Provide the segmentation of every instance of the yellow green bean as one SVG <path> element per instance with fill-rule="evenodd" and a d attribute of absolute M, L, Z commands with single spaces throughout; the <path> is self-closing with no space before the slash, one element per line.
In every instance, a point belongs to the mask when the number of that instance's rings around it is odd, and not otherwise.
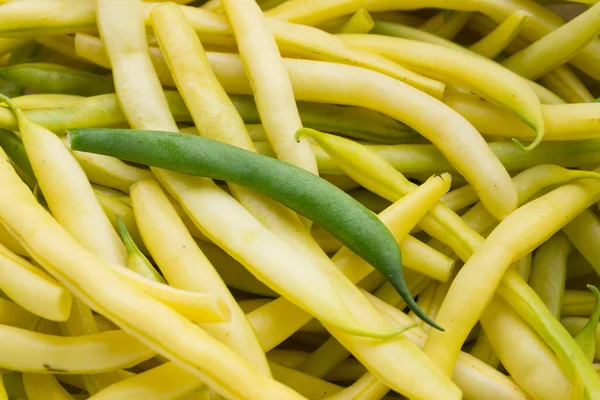
<path fill-rule="evenodd" d="M 53 321 L 66 321 L 70 312 L 72 299 L 71 294 L 46 273 L 15 254 L 5 247 L 0 245 L 0 285 L 0 289 L 11 299 L 26 310 L 34 314 Z"/>
<path fill-rule="evenodd" d="M 532 398 L 541 399 L 568 398 L 573 388 L 565 375 L 557 358 L 534 330 L 527 325 L 502 299 L 496 296 L 488 306 L 481 319 L 482 326 L 495 352 L 500 359 L 503 365 L 510 373 L 513 378 Z M 514 336 L 511 340 L 507 340 L 507 336 Z M 521 329 L 515 329 L 515 325 L 519 325 Z"/>
<path fill-rule="evenodd" d="M 567 259 L 573 248 L 565 233 L 559 232 L 551 238 L 538 249 L 533 259 L 533 264 L 529 284 L 536 292 L 544 302 L 555 318 L 560 319 L 561 304 L 565 286 L 567 266 Z"/>
<path fill-rule="evenodd" d="M 598 325 L 598 320 L 600 316 L 600 293 L 596 287 L 592 285 L 586 285 L 592 291 L 595 297 L 595 303 L 593 311 L 588 321 L 581 330 L 574 338 L 583 351 L 589 362 L 593 363 L 595 356 L 596 336 L 596 332 Z"/>
<path fill-rule="evenodd" d="M 515 113 L 522 121 L 536 132 L 536 140 L 524 149 L 530 150 L 540 143 L 543 138 L 545 130 L 539 100 L 531 88 L 517 76 L 500 67 L 496 64 L 483 58 L 470 56 L 465 53 L 453 51 L 444 47 L 426 43 L 409 41 L 404 39 L 369 35 L 341 35 L 343 39 L 358 47 L 378 53 L 416 70 L 428 76 L 462 86 Z M 487 79 L 490 73 L 495 76 L 493 82 Z"/>
<path fill-rule="evenodd" d="M 267 376 L 268 371 L 262 350 L 244 315 L 209 261 L 195 243 L 157 183 L 153 181 L 142 181 L 134 186 L 132 193 L 134 209 L 141 233 L 151 253 L 170 284 L 178 288 L 203 293 L 210 293 L 223 299 L 230 311 L 232 317 L 226 324 L 207 324 L 203 326 L 209 333 L 242 354 Z"/>
<path fill-rule="evenodd" d="M 519 33 L 522 28 L 523 24 L 528 17 L 526 13 L 518 11 L 509 16 L 490 33 L 470 46 L 469 49 L 474 52 L 487 58 L 493 59 L 499 55 L 506 47 Z"/>
<path fill-rule="evenodd" d="M 68 393 L 66 389 L 62 387 L 53 375 L 48 375 L 25 373 L 23 375 L 23 383 L 28 399 L 33 400 L 41 400 L 45 399 L 52 400 L 73 400 L 73 397 Z"/>
<path fill-rule="evenodd" d="M 11 370 L 34 373 L 51 374 L 65 374 L 98 373 L 112 371 L 123 368 L 131 367 L 154 356 L 154 352 L 133 337 L 120 330 L 81 336 L 65 337 L 44 334 L 2 325 L 0 329 L 0 334 L 4 339 L 3 355 L 0 359 L 0 366 Z"/>
<path fill-rule="evenodd" d="M 598 15 L 599 5 L 597 4 L 567 23 L 554 30 L 519 52 L 512 55 L 502 62 L 504 66 L 520 75 L 530 79 L 536 79 L 573 58 L 579 51 L 596 38 L 600 31 L 600 21 Z"/>
<path fill-rule="evenodd" d="M 258 5 L 252 0 L 222 0 L 228 18 L 232 26 L 240 54 L 244 61 L 244 68 L 251 82 L 262 122 L 270 142 L 279 158 L 314 173 L 318 174 L 315 159 L 306 140 L 295 141 L 294 136 L 296 131 L 302 127 L 295 100 L 291 82 L 280 55 L 272 33 Z"/>
<path fill-rule="evenodd" d="M 360 9 L 351 16 L 349 20 L 344 23 L 341 27 L 337 29 L 336 33 L 369 33 L 373 27 L 374 23 L 373 19 L 367 10 L 363 9 Z"/>

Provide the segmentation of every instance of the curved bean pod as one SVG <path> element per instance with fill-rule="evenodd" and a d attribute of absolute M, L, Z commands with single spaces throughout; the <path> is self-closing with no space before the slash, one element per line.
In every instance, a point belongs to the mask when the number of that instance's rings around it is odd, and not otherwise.
<path fill-rule="evenodd" d="M 567 23 L 559 27 L 533 43 L 526 48 L 514 54 L 502 61 L 502 65 L 520 75 L 530 79 L 536 79 L 573 58 L 580 50 L 597 37 L 600 32 L 600 18 L 598 14 L 600 10 L 600 3 L 592 7 Z"/>
<path fill-rule="evenodd" d="M 481 324 L 491 344 L 493 349 L 516 382 L 534 399 L 547 400 L 558 398 L 567 399 L 573 390 L 572 386 L 565 375 L 558 360 L 552 351 L 529 325 L 498 296 L 496 295 L 481 317 Z M 513 340 L 507 341 L 505 336 L 513 336 Z M 517 323 L 521 328 L 513 329 Z"/>
<path fill-rule="evenodd" d="M 129 193 L 131 185 L 141 180 L 148 179 L 152 179 L 154 176 L 150 170 L 136 166 L 129 165 L 117 159 L 110 157 L 74 151 L 71 152 L 81 167 L 89 181 L 93 183 L 122 191 L 124 193 Z"/>
<path fill-rule="evenodd" d="M 569 103 L 582 103 L 593 102 L 594 98 L 590 92 L 579 78 L 568 65 L 562 65 L 540 78 L 540 82 L 549 89 L 564 99 Z"/>
<path fill-rule="evenodd" d="M 443 332 L 431 331 L 425 347 L 426 353 L 431 354 L 447 373 L 451 371 L 461 346 L 469 331 L 475 324 L 493 295 L 493 291 L 500 285 L 502 278 L 512 261 L 525 255 L 571 220 L 580 212 L 600 199 L 600 183 L 594 180 L 583 180 L 579 182 L 565 185 L 521 207 L 504 220 L 465 264 L 455 279 L 441 308 L 437 318 L 440 323 L 447 323 L 452 327 L 452 331 Z M 595 380 L 583 379 L 587 391 L 592 395 L 600 390 L 600 380 L 597 376 Z M 458 304 L 469 304 L 469 312 L 456 315 Z M 464 290 L 464 284 L 469 284 L 470 290 Z M 472 289 L 475 284 L 480 289 L 476 291 Z M 479 268 L 484 264 L 487 268 Z M 485 286 L 480 284 L 486 282 Z"/>
<path fill-rule="evenodd" d="M 123 265 L 126 261 L 125 249 L 97 201 L 90 184 L 77 162 L 59 138 L 51 132 L 29 120 L 22 111 L 7 98 L 0 94 L 0 99 L 7 103 L 16 117 L 21 138 L 39 185 L 43 192 L 46 200 L 56 219 L 75 237 L 89 249 L 102 256 L 108 261 Z M 94 227 L 94 233 L 90 232 L 90 227 Z M 57 176 L 56 171 L 62 171 Z"/>
<path fill-rule="evenodd" d="M 444 84 L 411 71 L 383 57 L 354 48 L 335 36 L 315 28 L 283 21 L 273 18 L 267 18 L 266 20 L 281 51 L 308 58 L 339 62 L 345 64 L 355 65 L 381 72 L 418 88 L 437 98 L 442 96 L 444 89 Z M 219 43 L 232 34 L 226 19 L 198 8 L 186 7 L 180 7 L 202 40 L 208 43 Z"/>
<path fill-rule="evenodd" d="M 48 108 L 72 106 L 85 98 L 85 97 L 77 95 L 57 94 L 30 94 L 11 98 L 14 103 L 23 110 L 37 108 Z"/>
<path fill-rule="evenodd" d="M 534 256 L 529 284 L 539 295 L 555 318 L 560 319 L 560 314 L 566 279 L 567 269 L 567 259 L 573 248 L 569 240 L 564 233 L 558 232 L 538 249 Z"/>
<path fill-rule="evenodd" d="M 349 20 L 344 23 L 336 32 L 339 33 L 369 33 L 374 25 L 374 21 L 368 11 L 364 9 L 360 9 L 351 16 Z"/>
<path fill-rule="evenodd" d="M 24 373 L 23 376 L 23 382 L 26 394 L 29 400 L 73 400 L 73 397 L 69 394 L 65 388 L 61 386 L 53 375 L 48 375 Z"/>
<path fill-rule="evenodd" d="M 480 12 L 486 15 L 499 24 L 516 11 L 526 12 L 529 16 L 520 33 L 525 39 L 531 42 L 536 41 L 565 24 L 564 20 L 557 15 L 540 4 L 533 1 L 519 0 L 504 1 L 500 0 L 465 1 L 461 0 L 435 0 L 398 2 L 393 0 L 338 0 L 320 1 L 318 5 L 309 0 L 290 0 L 264 13 L 268 16 L 302 24 L 315 25 L 336 17 L 356 12 L 359 8 L 364 8 L 371 12 L 398 10 L 413 10 L 427 8 L 434 8 Z M 571 62 L 580 69 L 596 79 L 600 78 L 600 41 L 596 39 L 583 48 Z"/>
<path fill-rule="evenodd" d="M 508 17 L 491 32 L 483 38 L 473 44 L 469 48 L 470 50 L 489 59 L 493 59 L 499 55 L 506 47 L 519 33 L 522 28 L 523 24 L 528 17 L 526 13 L 517 10 Z"/>
<path fill-rule="evenodd" d="M 142 361 L 152 358 L 156 354 L 137 339 L 120 330 L 80 336 L 66 337 L 48 335 L 13 327 L 1 325 L 0 334 L 3 338 L 4 347 L 0 359 L 0 366 L 11 370 L 34 373 L 51 374 L 79 374 L 108 372 L 133 366 Z"/>
<path fill-rule="evenodd" d="M 466 53 L 453 51 L 444 47 L 422 42 L 415 42 L 403 39 L 372 35 L 340 35 L 343 39 L 360 48 L 378 53 L 434 78 L 440 79 L 466 88 L 497 104 L 515 113 L 522 121 L 536 132 L 536 137 L 533 143 L 525 149 L 530 150 L 540 143 L 543 138 L 545 130 L 541 110 L 541 106 L 538 98 L 531 88 L 518 77 L 495 63 L 482 57 L 474 56 L 470 57 Z M 487 78 L 491 75 L 495 76 L 492 82 Z"/>
<path fill-rule="evenodd" d="M 223 5 L 235 36 L 240 56 L 243 60 L 244 68 L 249 79 L 252 83 L 252 87 L 261 119 L 269 140 L 278 158 L 318 175 L 316 161 L 307 140 L 294 140 L 295 132 L 302 127 L 295 100 L 291 82 L 270 29 L 262 12 L 254 0 L 222 0 Z"/>
<path fill-rule="evenodd" d="M 0 289 L 10 298 L 25 309 L 44 318 L 55 321 L 66 321 L 71 310 L 72 295 L 45 273 L 22 258 L 17 256 L 5 247 L 0 244 Z"/>
<path fill-rule="evenodd" d="M 592 285 L 586 285 L 592 291 L 595 297 L 595 306 L 589 320 L 574 338 L 591 364 L 595 360 L 596 332 L 598 325 L 598 320 L 600 317 L 600 293 L 596 287 Z"/>

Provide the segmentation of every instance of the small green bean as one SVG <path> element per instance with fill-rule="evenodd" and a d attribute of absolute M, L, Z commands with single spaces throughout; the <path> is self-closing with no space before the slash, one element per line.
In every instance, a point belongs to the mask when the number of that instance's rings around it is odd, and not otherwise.
<path fill-rule="evenodd" d="M 377 268 L 395 287 L 409 306 L 421 319 L 438 328 L 419 308 L 409 292 L 402 275 L 401 253 L 394 238 L 386 227 L 365 207 L 324 180 L 279 161 L 202 137 L 153 131 L 144 131 L 96 129 L 70 130 L 72 148 L 81 151 L 90 151 L 118 157 L 126 160 L 173 170 L 177 172 L 225 180 L 262 192 L 317 223 L 332 233 L 350 249 Z M 230 161 L 237 160 L 237 164 Z"/>

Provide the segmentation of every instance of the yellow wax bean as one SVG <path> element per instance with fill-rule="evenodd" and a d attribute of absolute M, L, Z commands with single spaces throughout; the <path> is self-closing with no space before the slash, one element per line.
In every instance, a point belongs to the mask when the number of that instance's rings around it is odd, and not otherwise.
<path fill-rule="evenodd" d="M 55 218 L 88 249 L 102 256 L 105 260 L 115 263 L 124 265 L 126 258 L 125 249 L 96 199 L 90 184 L 81 168 L 60 139 L 53 133 L 29 120 L 21 110 L 7 99 L 3 99 L 11 108 L 17 118 L 20 135 L 37 180 L 47 202 Z"/>
<path fill-rule="evenodd" d="M 346 359 L 342 364 L 330 372 L 325 378 L 325 380 L 332 381 L 346 381 L 357 380 L 365 372 L 365 368 L 355 359 Z M 301 351 L 293 350 L 273 349 L 266 354 L 268 359 L 286 367 L 295 369 L 309 358 L 311 353 Z"/>
<path fill-rule="evenodd" d="M 27 252 L 20 243 L 7 229 L 7 228 L 0 224 L 0 243 L 6 247 L 11 251 L 16 254 L 22 256 L 27 256 Z M 5 157 L 5 153 L 1 153 L 4 155 Z"/>
<path fill-rule="evenodd" d="M 297 23 L 316 25 L 322 22 L 336 17 L 354 12 L 360 8 L 364 8 L 371 12 L 397 10 L 412 10 L 426 8 L 436 8 L 480 12 L 486 15 L 497 23 L 500 23 L 517 10 L 527 13 L 530 18 L 525 22 L 521 32 L 522 37 L 529 41 L 536 41 L 565 24 L 564 20 L 550 10 L 535 2 L 522 0 L 516 1 L 508 1 L 488 0 L 473 2 L 458 0 L 449 1 L 445 0 L 407 1 L 399 3 L 393 0 L 338 0 L 320 1 L 318 5 L 310 0 L 290 0 L 266 12 L 268 16 L 278 18 Z M 572 63 L 589 75 L 598 78 L 600 71 L 598 64 L 600 45 L 600 41 L 594 40 L 574 57 Z"/>
<path fill-rule="evenodd" d="M 363 9 L 359 9 L 356 13 L 353 14 L 351 18 L 340 27 L 337 31 L 337 33 L 369 33 L 373 27 L 374 23 L 373 19 L 367 10 Z"/>
<path fill-rule="evenodd" d="M 372 385 L 373 377 L 371 373 L 367 373 L 351 385 L 326 398 L 330 400 L 348 400 L 352 399 L 371 400 L 380 400 L 387 392 L 389 389 L 382 385 Z"/>
<path fill-rule="evenodd" d="M 120 330 L 80 336 L 66 337 L 47 335 L 18 328 L 1 325 L 0 334 L 4 340 L 2 356 L 0 360 L 0 367 L 17 371 L 47 374 L 81 374 L 106 372 L 131 367 L 154 356 L 154 352 L 135 338 Z"/>
<path fill-rule="evenodd" d="M 478 202 L 478 198 L 476 193 L 474 189 L 469 185 L 465 185 L 457 189 L 455 189 L 446 194 L 441 198 L 441 202 L 445 204 L 448 208 L 455 212 L 463 209 Z"/>
<path fill-rule="evenodd" d="M 147 169 L 127 164 L 116 158 L 96 154 L 73 151 L 73 155 L 83 170 L 89 181 L 101 185 L 119 190 L 125 193 L 129 193 L 130 186 L 136 182 L 146 179 L 151 179 L 155 176 Z"/>
<path fill-rule="evenodd" d="M 496 296 L 491 302 L 482 316 L 481 324 L 494 350 L 507 370 L 519 386 L 535 399 L 567 399 L 572 390 L 572 386 L 565 375 L 557 358 L 534 330 L 527 325 L 502 299 Z M 510 342 L 505 339 L 509 335 L 514 337 Z M 517 325 L 520 329 L 515 329 Z"/>
<path fill-rule="evenodd" d="M 194 322 L 221 322 L 229 320 L 230 312 L 225 302 L 220 298 L 211 294 L 192 292 L 175 288 L 171 286 L 152 281 L 122 266 L 113 266 L 113 270 L 122 278 L 132 285 L 138 288 L 144 292 L 174 309 Z"/>
<path fill-rule="evenodd" d="M 443 101 L 466 118 L 483 134 L 509 138 L 514 136 L 524 138 L 533 138 L 535 133 L 511 114 L 490 103 L 484 101 L 476 95 L 452 92 L 446 92 L 444 96 Z M 546 126 L 545 140 L 577 140 L 598 137 L 600 105 L 594 103 L 580 104 L 543 105 L 542 109 Z"/>
<path fill-rule="evenodd" d="M 593 102 L 594 98 L 589 91 L 568 65 L 562 65 L 539 79 L 541 83 L 570 103 L 578 103 Z"/>
<path fill-rule="evenodd" d="M 570 223 L 563 228 L 563 231 L 576 248 L 590 263 L 594 269 L 596 271 L 600 270 L 600 263 L 595 258 L 598 254 L 598 248 L 597 244 L 600 239 L 600 219 L 590 210 L 585 210 Z"/>
<path fill-rule="evenodd" d="M 335 36 L 314 28 L 287 22 L 272 18 L 266 18 L 267 22 L 281 51 L 305 58 L 339 62 L 345 64 L 355 65 L 381 72 L 418 88 L 437 98 L 442 96 L 445 84 L 415 73 L 381 56 L 354 48 Z M 204 42 L 220 44 L 233 34 L 226 19 L 198 8 L 186 7 L 181 7 L 192 25 Z M 92 45 L 88 37 L 84 37 L 78 46 L 87 53 L 91 50 L 84 47 Z M 156 65 L 160 59 L 153 59 Z M 157 67 L 157 72 L 163 69 Z M 145 8 L 146 12 L 150 5 Z"/>
<path fill-rule="evenodd" d="M 0 6 L 0 36 L 22 39 L 27 36 L 33 38 L 41 33 L 52 34 L 70 33 L 80 30 L 85 32 L 90 30 L 94 23 L 94 4 L 88 1 L 72 2 L 65 2 L 58 0 L 31 0 L 27 2 L 16 1 Z"/>
<path fill-rule="evenodd" d="M 453 39 L 464 27 L 468 22 L 472 14 L 467 12 L 453 12 L 446 20 L 443 16 L 445 11 L 442 12 L 437 15 L 442 15 L 443 22 L 441 26 L 433 31 L 431 32 L 438 36 L 449 40 Z M 352 31 L 347 33 L 353 33 Z M 359 31 L 354 33 L 360 33 Z"/>
<path fill-rule="evenodd" d="M 385 56 L 435 79 L 440 79 L 444 81 L 464 87 L 501 106 L 515 113 L 522 121 L 536 132 L 536 140 L 526 149 L 533 149 L 543 138 L 545 129 L 539 100 L 535 93 L 522 79 L 496 64 L 482 57 L 472 56 L 437 45 L 397 38 L 374 35 L 340 35 L 343 39 L 356 46 Z M 494 76 L 493 80 L 488 79 L 490 75 Z"/>
<path fill-rule="evenodd" d="M 23 382 L 26 394 L 29 400 L 73 400 L 73 397 L 68 393 L 66 389 L 62 387 L 53 375 L 48 375 L 24 373 L 23 376 Z"/>
<path fill-rule="evenodd" d="M 474 52 L 487 58 L 493 59 L 498 56 L 519 33 L 523 26 L 523 24 L 528 17 L 526 13 L 518 11 L 508 17 L 491 32 L 483 38 L 470 46 L 469 49 Z"/>
<path fill-rule="evenodd" d="M 35 325 L 39 321 L 39 317 L 29 312 L 20 306 L 13 302 L 5 299 L 0 299 L 0 324 L 12 326 L 24 329 L 28 329 Z"/>
<path fill-rule="evenodd" d="M 534 256 L 529 284 L 536 292 L 544 302 L 555 318 L 560 319 L 560 314 L 563 294 L 565 288 L 567 265 L 567 259 L 573 248 L 570 241 L 564 233 L 558 232 L 545 243 L 540 246 Z"/>
<path fill-rule="evenodd" d="M 297 391 L 303 395 L 308 399 L 313 400 L 318 400 L 326 397 L 331 398 L 334 394 L 339 392 L 343 388 L 339 386 L 308 375 L 301 372 L 275 363 L 270 360 L 269 365 L 275 379 Z"/>
<path fill-rule="evenodd" d="M 561 313 L 567 316 L 588 317 L 592 314 L 595 304 L 595 298 L 594 294 L 586 290 L 566 290 L 564 294 Z"/>
<path fill-rule="evenodd" d="M 305 140 L 296 141 L 294 137 L 296 131 L 303 126 L 298 113 L 291 82 L 270 29 L 260 9 L 254 0 L 222 0 L 222 2 L 236 38 L 237 45 L 253 90 L 261 120 L 270 142 L 279 158 L 314 173 L 318 174 L 315 158 L 311 151 L 309 143 Z"/>
<path fill-rule="evenodd" d="M 130 378 L 114 384 L 97 393 L 89 399 L 96 400 L 127 400 L 137 398 L 151 398 L 156 400 L 181 398 L 180 397 L 193 392 L 199 386 L 198 379 L 194 374 L 182 369 L 173 363 L 169 362 L 156 367 Z M 171 383 L 175 381 L 177 385 Z"/>
<path fill-rule="evenodd" d="M 406 123 L 434 142 L 464 176 L 478 188 L 480 196 L 497 215 L 506 215 L 514 209 L 514 191 L 511 183 L 507 182 L 508 176 L 475 129 L 463 119 L 440 103 L 407 85 L 377 73 L 359 68 L 335 64 L 302 60 L 285 60 L 294 87 L 294 91 L 298 99 L 362 106 L 380 111 Z M 208 55 L 219 80 L 228 91 L 249 93 L 249 83 L 243 75 L 241 61 L 234 55 L 213 53 Z M 428 116 L 434 111 L 438 117 L 433 121 Z M 470 144 L 468 149 L 460 144 L 467 140 Z M 478 169 L 473 168 L 474 162 L 478 165 Z"/>
<path fill-rule="evenodd" d="M 592 313 L 588 321 L 581 330 L 574 338 L 578 345 L 580 346 L 589 362 L 593 363 L 595 357 L 596 333 L 598 325 L 598 320 L 600 316 L 600 293 L 596 287 L 588 284 L 587 288 L 591 290 L 595 297 L 595 305 Z"/>
<path fill-rule="evenodd" d="M 230 311 L 231 317 L 228 322 L 219 324 L 206 324 L 202 327 L 213 336 L 244 356 L 262 372 L 268 375 L 268 369 L 263 352 L 244 314 L 209 261 L 198 247 L 177 215 L 171 204 L 155 181 L 141 181 L 132 188 L 132 199 L 137 220 L 145 242 L 168 282 L 175 287 L 196 292 L 213 294 L 223 299 Z"/>
<path fill-rule="evenodd" d="M 55 94 L 31 94 L 10 98 L 14 103 L 23 110 L 37 108 L 49 108 L 71 106 L 84 99 L 84 97 L 75 95 Z"/>
<path fill-rule="evenodd" d="M 70 312 L 72 299 L 71 294 L 43 271 L 13 253 L 4 246 L 0 245 L 0 289 L 10 298 L 29 312 L 47 319 L 57 321 L 65 321 L 68 317 Z"/>
<path fill-rule="evenodd" d="M 171 115 L 164 95 L 155 74 L 146 74 L 145 71 L 153 70 L 148 53 L 148 48 L 144 28 L 141 24 L 141 2 L 134 0 L 120 2 L 113 0 L 102 0 L 97 2 L 97 22 L 101 37 L 106 49 L 106 54 L 113 68 L 113 77 L 117 94 L 128 122 L 134 128 L 143 126 L 147 129 L 158 129 L 176 131 L 176 126 Z M 141 107 L 133 107 L 124 105 L 135 94 Z M 145 72 L 136 74 L 129 73 L 131 69 Z M 129 23 L 124 25 L 125 16 L 130 16 Z M 122 37 L 127 37 L 128 41 L 123 41 Z"/>
<path fill-rule="evenodd" d="M 298 398 L 303 398 L 257 373 L 239 356 L 224 345 L 213 339 L 199 328 L 178 314 L 129 284 L 124 283 L 107 265 L 72 239 L 37 203 L 28 190 L 8 165 L 4 163 L 4 168 L 0 168 L 3 184 L 0 189 L 0 219 L 17 235 L 31 255 L 78 297 L 82 297 L 98 311 L 141 340 L 164 355 L 177 360 L 200 378 L 209 382 L 221 392 L 247 399 Z M 232 369 L 237 370 L 235 382 L 230 381 L 227 377 Z M 80 268 L 82 264 L 86 265 L 85 269 Z M 107 292 L 106 287 L 112 288 Z"/>
<path fill-rule="evenodd" d="M 436 321 L 446 328 L 445 332 L 430 332 L 425 349 L 448 374 L 452 369 L 464 340 L 481 315 L 510 264 L 515 260 L 527 254 L 561 228 L 583 210 L 600 199 L 600 183 L 592 180 L 584 180 L 580 182 L 565 185 L 523 206 L 502 221 L 482 245 L 465 264 L 455 279 L 441 308 Z M 600 389 L 600 379 L 596 388 L 590 384 L 589 391 L 594 392 Z M 465 310 L 460 305 L 469 304 L 469 308 Z"/>
<path fill-rule="evenodd" d="M 549 33 L 526 48 L 502 61 L 502 65 L 522 76 L 531 79 L 536 79 L 573 58 L 578 52 L 594 39 L 600 32 L 600 19 L 598 15 L 600 4 L 596 4 L 572 20 Z"/>
<path fill-rule="evenodd" d="M 301 56 L 306 58 L 330 61 L 359 66 L 381 72 L 418 88 L 437 98 L 442 96 L 445 84 L 417 74 L 383 57 L 354 48 L 335 36 L 314 28 L 270 18 L 266 18 L 266 22 L 270 28 L 279 47 L 282 52 Z M 220 43 L 232 34 L 226 19 L 196 8 L 186 7 L 181 7 L 192 25 L 201 38 L 208 43 Z"/>

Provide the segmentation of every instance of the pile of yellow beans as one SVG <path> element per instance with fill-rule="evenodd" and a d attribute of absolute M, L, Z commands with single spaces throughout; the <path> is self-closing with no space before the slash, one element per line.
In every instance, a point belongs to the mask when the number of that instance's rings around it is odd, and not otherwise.
<path fill-rule="evenodd" d="M 0 0 L 0 400 L 173 400 L 177 399 L 310 400 L 556 400 L 600 399 L 600 212 L 600 43 L 600 4 L 589 0 L 547 6 L 545 0 L 127 0 Z M 322 177 L 378 215 L 401 247 L 405 282 L 418 305 L 442 330 L 434 329 L 413 313 L 386 277 L 336 239 L 335 235 L 272 199 L 245 187 L 71 149 L 67 130 L 79 128 L 127 128 L 199 135 L 284 161 Z"/>

